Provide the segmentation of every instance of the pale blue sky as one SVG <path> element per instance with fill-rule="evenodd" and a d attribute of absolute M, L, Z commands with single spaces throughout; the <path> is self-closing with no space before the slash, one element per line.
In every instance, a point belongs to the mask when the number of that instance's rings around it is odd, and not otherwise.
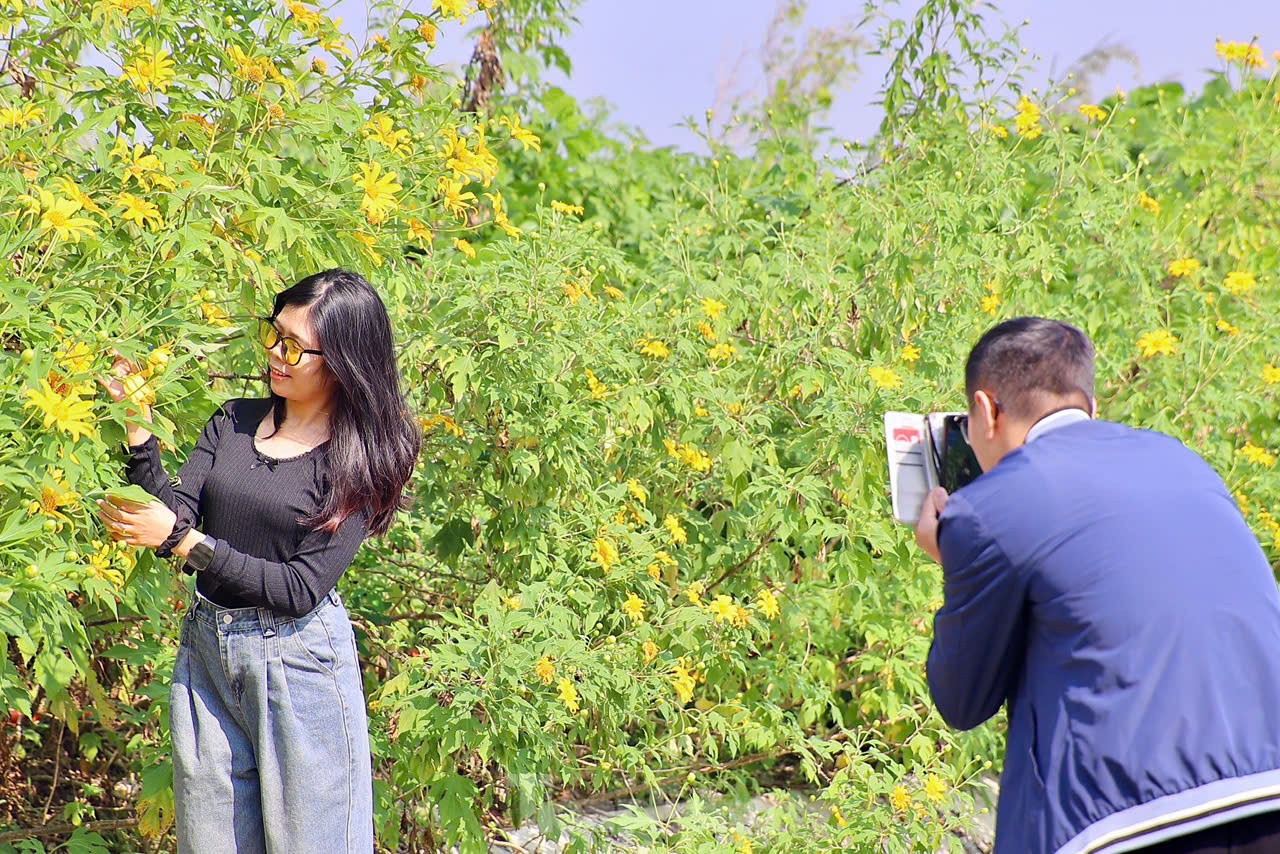
<path fill-rule="evenodd" d="M 717 95 L 728 83 L 748 84 L 759 75 L 758 52 L 777 5 L 773 0 L 585 0 L 578 13 L 579 23 L 563 43 L 575 67 L 564 87 L 577 98 L 602 97 L 613 106 L 616 120 L 641 127 L 654 143 L 695 146 L 696 140 L 678 124 L 685 115 L 698 115 L 717 103 Z M 1058 76 L 1081 55 L 1102 43 L 1122 45 L 1136 54 L 1140 68 L 1115 63 L 1100 81 L 1098 98 L 1120 87 L 1173 79 L 1194 87 L 1204 82 L 1206 69 L 1217 67 L 1213 39 L 1249 41 L 1255 34 L 1268 57 L 1280 47 L 1280 0 L 1071 0 L 996 0 L 1000 16 L 1009 23 L 1030 20 L 1022 35 L 1029 54 L 1041 57 L 1031 81 L 1041 83 L 1052 73 Z M 877 127 L 880 113 L 871 105 L 883 74 L 883 65 L 868 57 L 862 73 L 836 102 L 829 116 L 830 124 L 848 138 L 867 138 Z M 821 26 L 860 16 L 861 0 L 812 0 L 807 22 Z M 442 33 L 439 57 L 458 63 L 470 55 L 470 46 L 463 31 L 453 28 Z M 345 30 L 363 37 L 365 13 L 362 0 L 340 0 L 331 13 L 345 18 Z M 427 10 L 431 0 L 409 0 L 411 8 Z"/>

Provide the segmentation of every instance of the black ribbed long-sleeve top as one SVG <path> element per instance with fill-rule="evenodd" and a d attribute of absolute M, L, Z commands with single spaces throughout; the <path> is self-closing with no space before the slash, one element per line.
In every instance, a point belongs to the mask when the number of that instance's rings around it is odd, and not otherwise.
<path fill-rule="evenodd" d="M 196 574 L 199 592 L 222 607 L 266 607 L 286 617 L 298 617 L 310 612 L 327 595 L 350 564 L 368 532 L 369 513 L 364 509 L 350 516 L 333 533 L 300 526 L 298 520 L 316 511 L 330 487 L 327 472 L 328 441 L 302 454 L 286 458 L 274 458 L 259 451 L 254 440 L 258 426 L 271 407 L 271 398 L 238 398 L 227 401 L 211 416 L 173 483 L 166 477 L 155 436 L 128 448 L 127 478 L 164 502 L 179 518 L 174 537 L 183 521 L 217 539 L 211 564 Z"/>

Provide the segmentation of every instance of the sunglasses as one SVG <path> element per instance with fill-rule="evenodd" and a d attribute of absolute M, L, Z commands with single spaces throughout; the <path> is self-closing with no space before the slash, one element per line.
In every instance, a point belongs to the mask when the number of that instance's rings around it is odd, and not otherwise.
<path fill-rule="evenodd" d="M 292 366 L 298 365 L 304 353 L 323 355 L 322 350 L 304 348 L 298 341 L 291 337 L 281 336 L 274 324 L 274 318 L 263 317 L 258 319 L 258 330 L 259 340 L 266 350 L 271 350 L 283 341 L 283 352 L 282 357 L 285 362 Z"/>

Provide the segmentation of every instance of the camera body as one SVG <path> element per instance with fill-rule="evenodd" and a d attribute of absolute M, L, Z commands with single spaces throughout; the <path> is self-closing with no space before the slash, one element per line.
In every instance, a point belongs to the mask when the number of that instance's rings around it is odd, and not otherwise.
<path fill-rule="evenodd" d="M 951 493 L 965 485 L 981 474 L 981 468 L 964 434 L 968 416 L 963 412 L 936 412 L 924 414 L 897 412 L 886 412 L 884 418 L 886 443 L 894 518 L 901 523 L 914 525 L 925 497 L 932 488 L 941 486 Z"/>

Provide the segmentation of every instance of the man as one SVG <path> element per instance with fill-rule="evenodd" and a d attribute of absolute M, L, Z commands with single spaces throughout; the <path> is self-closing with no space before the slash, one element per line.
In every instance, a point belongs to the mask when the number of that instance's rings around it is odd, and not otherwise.
<path fill-rule="evenodd" d="M 960 730 L 976 727 L 1009 703 L 1009 730 L 997 819 L 996 850 L 999 854 L 1153 852 L 1280 852 L 1280 594 L 1268 563 L 1223 481 L 1199 457 L 1168 436 L 1095 420 L 1093 348 L 1080 329 L 1052 320 L 1019 317 L 990 329 L 973 348 L 966 366 L 968 436 L 984 474 L 952 495 L 936 489 L 925 500 L 916 532 L 919 545 L 944 567 L 944 598 L 928 660 L 928 684 L 942 718 Z"/>

